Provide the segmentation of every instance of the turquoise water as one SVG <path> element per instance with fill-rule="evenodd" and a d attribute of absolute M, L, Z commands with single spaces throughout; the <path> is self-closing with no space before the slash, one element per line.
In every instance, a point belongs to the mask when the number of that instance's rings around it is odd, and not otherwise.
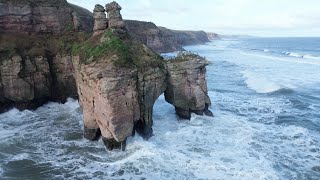
<path fill-rule="evenodd" d="M 0 115 L 0 169 L 1 179 L 139 179 L 143 178 L 150 179 L 320 179 L 320 80 L 319 39 L 294 39 L 272 38 L 252 39 L 227 39 L 211 42 L 205 45 L 189 46 L 185 49 L 207 57 L 212 63 L 207 68 L 207 78 L 210 98 L 213 104 L 211 108 L 216 117 L 204 117 L 193 115 L 191 121 L 178 121 L 172 106 L 166 103 L 163 96 L 158 99 L 154 107 L 154 135 L 148 142 L 137 136 L 129 138 L 126 152 L 115 151 L 110 153 L 105 150 L 102 142 L 91 142 L 82 138 L 82 117 L 78 102 L 71 99 L 65 104 L 50 103 L 34 111 L 19 111 L 15 109 Z"/>

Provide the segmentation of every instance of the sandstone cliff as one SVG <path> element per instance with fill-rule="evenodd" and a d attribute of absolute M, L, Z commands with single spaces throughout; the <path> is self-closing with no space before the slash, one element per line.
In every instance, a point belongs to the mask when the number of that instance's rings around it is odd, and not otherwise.
<path fill-rule="evenodd" d="M 73 68 L 71 60 L 71 52 L 72 44 L 83 41 L 87 36 L 85 32 L 92 32 L 93 20 L 90 12 L 82 8 L 69 4 L 64 0 L 0 0 L 0 112 L 4 111 L 13 106 L 23 109 L 28 108 L 35 108 L 49 101 L 49 100 L 63 102 L 69 97 L 77 97 L 75 81 L 73 77 Z"/>
<path fill-rule="evenodd" d="M 125 23 L 128 30 L 131 36 L 145 44 L 154 51 L 162 53 L 165 52 L 181 51 L 183 46 L 196 44 L 200 44 L 204 43 L 209 42 L 207 34 L 203 31 L 182 31 L 172 30 L 162 27 L 157 27 L 154 23 L 150 22 L 137 21 L 131 20 L 126 20 Z"/>
<path fill-rule="evenodd" d="M 42 32 L 45 33 L 60 33 L 67 30 L 68 31 L 75 29 L 75 30 L 92 31 L 93 21 L 92 16 L 90 12 L 84 9 L 74 5 L 69 4 L 66 0 L 0 0 L 0 32 L 13 32 L 36 33 Z"/>

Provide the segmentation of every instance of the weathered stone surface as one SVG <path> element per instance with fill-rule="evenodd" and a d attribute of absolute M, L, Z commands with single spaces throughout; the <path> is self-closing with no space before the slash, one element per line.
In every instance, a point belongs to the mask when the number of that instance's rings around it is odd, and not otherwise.
<path fill-rule="evenodd" d="M 105 10 L 103 6 L 99 4 L 96 4 L 94 8 L 93 12 L 105 12 Z"/>
<path fill-rule="evenodd" d="M 108 27 L 113 28 L 125 29 L 125 25 L 123 19 L 122 20 L 122 15 L 120 14 L 120 10 L 122 9 L 120 5 L 114 1 L 113 2 L 106 4 L 106 11 L 108 15 Z"/>
<path fill-rule="evenodd" d="M 93 13 L 94 21 L 95 19 L 94 25 L 93 32 L 94 30 L 94 35 L 97 35 L 103 33 L 103 31 L 107 28 L 108 22 L 106 16 L 104 7 L 98 4 L 96 4 Z"/>
<path fill-rule="evenodd" d="M 45 1 L 33 0 L 25 1 L 5 0 L 0 1 L 0 31 L 9 32 L 34 32 L 59 33 L 75 29 L 75 30 L 92 31 L 92 25 L 91 22 L 93 22 L 92 16 L 87 17 L 83 18 L 83 14 L 89 15 L 87 11 L 82 8 L 72 5 L 68 4 L 66 0 Z M 88 28 L 89 25 L 91 28 Z"/>
<path fill-rule="evenodd" d="M 21 102 L 22 107 L 26 105 L 26 102 L 36 100 L 40 103 L 46 99 L 50 96 L 50 82 L 51 82 L 48 62 L 46 58 L 41 57 L 33 58 L 28 58 L 30 57 L 23 58 L 20 56 L 14 56 L 12 57 L 1 61 L 0 66 L 1 78 L 1 82 L 3 90 L 2 98 L 2 103 L 7 102 Z M 1 111 L 3 107 L 0 110 Z"/>
<path fill-rule="evenodd" d="M 186 53 L 180 53 L 177 58 L 168 61 L 167 64 L 169 76 L 168 77 L 168 87 L 165 92 L 165 97 L 166 101 L 174 105 L 177 113 L 181 118 L 190 119 L 192 112 L 201 115 L 204 113 L 207 115 L 213 115 L 208 108 L 211 104 L 208 94 L 207 86 L 205 76 L 206 78 L 206 70 L 205 66 L 210 63 L 206 59 L 194 54 Z"/>
<path fill-rule="evenodd" d="M 114 139 L 119 142 L 124 141 L 126 137 L 130 136 L 133 130 L 134 124 L 140 117 L 138 95 L 136 79 L 137 75 L 136 69 L 116 68 L 110 63 L 110 59 L 105 58 L 91 64 L 86 65 L 80 63 L 78 57 L 74 57 L 73 60 L 75 67 L 77 85 L 80 103 L 83 109 L 84 119 L 84 125 L 86 128 L 93 129 L 100 128 L 102 136 L 107 139 Z M 116 59 L 118 57 L 112 57 Z"/>
<path fill-rule="evenodd" d="M 57 101 L 63 102 L 69 97 L 77 98 L 77 91 L 76 84 L 73 74 L 74 76 L 74 68 L 72 63 L 72 59 L 71 55 L 67 54 L 58 54 L 54 56 L 48 61 L 50 62 L 50 66 L 51 74 L 53 82 L 51 86 L 52 86 L 52 96 L 51 94 L 52 99 L 56 100 Z"/>
<path fill-rule="evenodd" d="M 73 76 L 73 66 L 71 63 L 71 56 L 63 55 L 58 55 L 53 57 L 49 56 L 39 56 L 35 57 L 15 55 L 11 58 L 1 60 L 0 65 L 0 72 L 1 76 L 0 83 L 1 84 L 0 89 L 3 93 L 0 94 L 0 112 L 4 111 L 8 107 L 15 106 L 21 109 L 38 107 L 49 100 L 53 100 L 63 102 L 69 97 L 77 97 L 75 82 Z"/>
<path fill-rule="evenodd" d="M 167 81 L 166 83 L 167 73 L 167 72 L 164 66 L 163 68 L 158 67 L 152 68 L 154 67 L 142 67 L 144 68 L 139 68 L 138 75 L 138 80 L 140 111 L 140 119 L 137 123 L 136 126 L 136 130 L 146 139 L 150 138 L 152 135 L 152 128 L 153 122 L 152 118 L 153 106 L 155 102 L 158 98 L 165 90 L 167 87 Z"/>

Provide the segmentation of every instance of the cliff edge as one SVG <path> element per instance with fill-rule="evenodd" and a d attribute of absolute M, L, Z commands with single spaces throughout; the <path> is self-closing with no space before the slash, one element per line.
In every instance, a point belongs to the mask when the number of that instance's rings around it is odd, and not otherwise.
<path fill-rule="evenodd" d="M 207 34 L 203 31 L 185 31 L 171 30 L 164 27 L 159 27 L 154 24 L 155 23 L 149 22 L 130 20 L 125 20 L 126 27 L 129 31 L 130 35 L 134 38 L 140 41 L 156 52 L 161 53 L 177 51 L 182 51 L 184 46 L 188 45 L 201 44 L 205 43 L 209 41 Z"/>

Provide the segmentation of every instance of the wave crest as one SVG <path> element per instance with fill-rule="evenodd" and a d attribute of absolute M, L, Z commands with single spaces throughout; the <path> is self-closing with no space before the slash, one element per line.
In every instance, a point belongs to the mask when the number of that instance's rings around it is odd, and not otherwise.
<path fill-rule="evenodd" d="M 257 92 L 258 93 L 270 93 L 286 91 L 287 89 L 286 87 L 279 85 L 264 77 L 258 75 L 258 74 L 248 71 L 243 71 L 242 73 L 244 78 L 246 79 L 245 82 L 248 88 L 249 88 Z"/>

